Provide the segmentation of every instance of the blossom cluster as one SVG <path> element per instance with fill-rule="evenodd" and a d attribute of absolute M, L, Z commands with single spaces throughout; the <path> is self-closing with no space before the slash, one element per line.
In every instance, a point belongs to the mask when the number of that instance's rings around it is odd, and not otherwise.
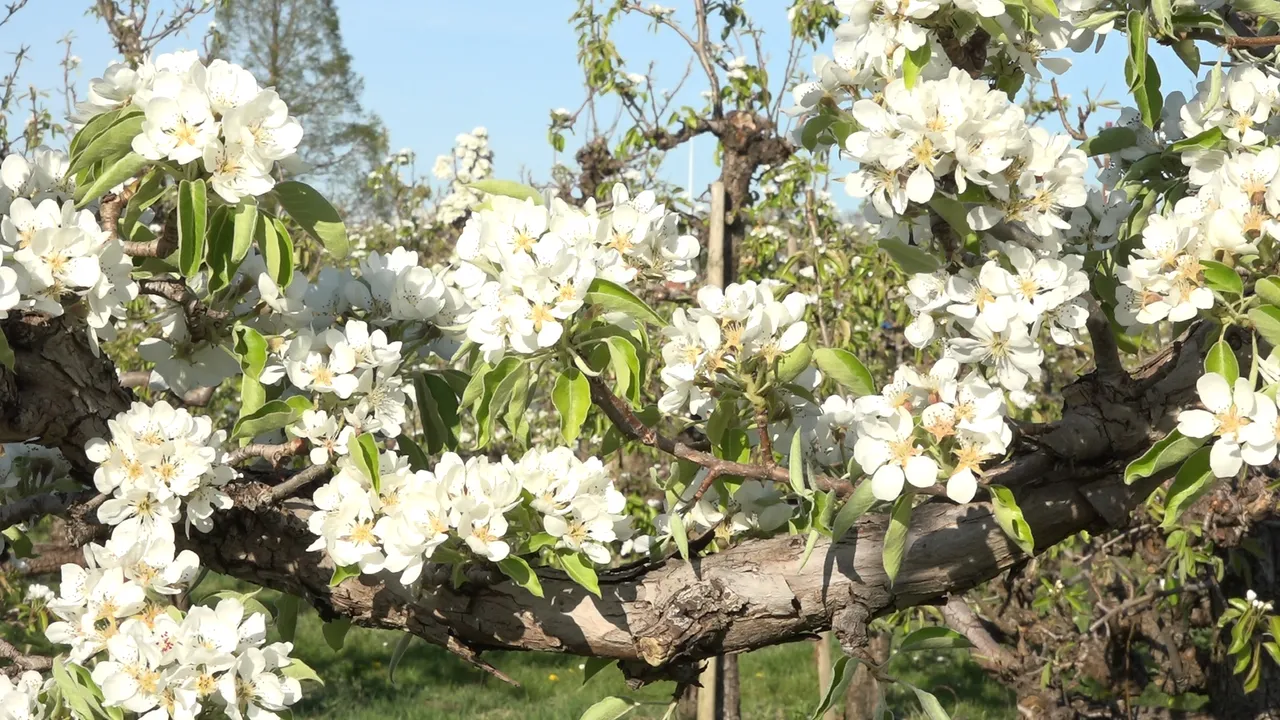
<path fill-rule="evenodd" d="M 453 277 L 473 309 L 466 327 L 466 337 L 479 345 L 487 360 L 494 361 L 508 350 L 527 355 L 555 345 L 563 335 L 566 323 L 583 306 L 588 288 L 597 277 L 625 285 L 639 278 L 686 282 L 695 278 L 693 263 L 700 249 L 695 237 L 677 233 L 678 217 L 656 202 L 652 192 L 642 192 L 633 199 L 622 184 L 614 186 L 610 211 L 602 214 L 591 199 L 580 209 L 555 197 L 545 204 L 494 196 L 489 207 L 472 214 L 456 248 L 461 263 Z"/>
<path fill-rule="evenodd" d="M 132 149 L 147 160 L 172 162 L 182 167 L 200 160 L 212 187 L 227 203 L 237 203 L 242 197 L 263 195 L 274 187 L 273 171 L 277 162 L 293 159 L 304 131 L 274 89 L 262 89 L 251 73 L 240 66 L 220 59 L 204 65 L 195 51 L 180 51 L 146 59 L 136 69 L 124 63 L 111 64 L 103 76 L 92 81 L 88 98 L 77 107 L 77 121 L 88 123 L 96 115 L 129 106 L 143 111 L 144 120 L 139 133 L 132 141 Z"/>
<path fill-rule="evenodd" d="M 721 371 L 742 368 L 756 357 L 771 362 L 805 341 L 809 330 L 804 318 L 809 301 L 805 295 L 794 291 L 780 300 L 775 299 L 782 282 L 766 280 L 731 284 L 723 290 L 714 286 L 702 287 L 697 294 L 698 307 L 687 311 L 678 308 L 673 314 L 672 324 L 664 330 L 667 340 L 662 349 L 663 365 L 660 376 L 667 389 L 659 401 L 659 409 L 666 413 L 679 414 L 687 410 L 691 416 L 708 417 L 715 404 L 715 397 L 708 391 Z"/>
<path fill-rule="evenodd" d="M 1198 395 L 1205 409 L 1182 410 L 1178 418 L 1178 430 L 1185 436 L 1195 438 L 1215 438 L 1210 454 L 1210 467 L 1216 478 L 1236 477 L 1245 464 L 1256 467 L 1266 467 L 1277 457 L 1277 444 L 1280 440 L 1280 419 L 1275 401 L 1267 394 L 1256 391 L 1253 382 L 1246 378 L 1237 378 L 1233 384 L 1219 373 L 1209 372 L 1197 380 Z"/>
<path fill-rule="evenodd" d="M 7 675 L 0 673 L 0 720 L 43 720 L 47 717 L 45 705 L 39 698 L 53 686 L 53 679 L 43 679 L 40 674 L 34 671 L 26 671 L 13 680 Z"/>
<path fill-rule="evenodd" d="M 115 337 L 114 320 L 124 316 L 124 306 L 137 296 L 138 289 L 131 277 L 133 266 L 119 241 L 100 228 L 92 212 L 85 210 L 76 211 L 70 199 L 69 179 L 65 177 L 69 162 L 64 152 L 42 147 L 34 151 L 32 160 L 17 154 L 6 156 L 0 166 L 0 318 L 12 310 L 38 311 L 56 317 L 63 314 L 67 303 L 83 299 L 90 340 L 95 344 Z"/>
<path fill-rule="evenodd" d="M 959 361 L 988 367 L 999 384 L 1010 391 L 1022 391 L 1029 382 L 1041 378 L 1044 352 L 1038 340 L 1045 327 L 1054 343 L 1070 346 L 1081 344 L 1088 313 L 1084 298 L 1089 289 L 1089 280 L 1082 270 L 1083 256 L 1073 255 L 1038 257 L 1033 251 L 1011 241 L 998 244 L 999 256 L 982 264 L 978 271 L 965 267 L 957 272 L 916 273 L 908 282 L 909 295 L 906 302 L 914 317 L 905 330 L 905 336 L 915 347 L 923 347 L 944 336 L 946 351 Z"/>
<path fill-rule="evenodd" d="M 453 453 L 444 453 L 432 469 L 411 470 L 408 460 L 389 450 L 380 454 L 377 486 L 349 456 L 337 460 L 338 474 L 314 494 L 317 511 L 308 518 L 311 532 L 319 537 L 309 549 L 326 551 L 339 567 L 357 567 L 362 573 L 397 572 L 406 586 L 418 580 L 425 564 L 443 546 L 466 550 L 496 563 L 519 551 L 518 539 L 545 532 L 552 546 L 582 553 L 596 563 L 607 564 L 612 558 L 612 544 L 621 541 L 637 542 L 624 511 L 626 503 L 597 457 L 581 461 L 567 447 L 548 451 L 533 448 L 517 462 L 505 457 L 495 462 L 479 455 L 465 460 Z M 514 512 L 520 507 L 533 511 L 540 526 L 529 525 L 530 512 Z"/>
<path fill-rule="evenodd" d="M 449 183 L 447 194 L 440 200 L 435 209 L 435 218 L 438 223 L 449 225 L 462 218 L 482 200 L 482 193 L 469 185 L 492 176 L 493 152 L 489 145 L 488 132 L 485 127 L 477 127 L 470 132 L 457 135 L 452 154 L 438 156 L 433 166 L 433 176 Z"/>

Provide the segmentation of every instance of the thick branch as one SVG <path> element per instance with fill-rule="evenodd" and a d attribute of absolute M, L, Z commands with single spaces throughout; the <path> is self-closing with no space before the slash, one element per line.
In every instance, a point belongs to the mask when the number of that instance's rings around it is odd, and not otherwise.
<path fill-rule="evenodd" d="M 41 656 L 35 656 L 22 653 L 19 649 L 0 637 L 0 659 L 8 660 L 11 664 L 0 669 L 0 673 L 13 674 L 29 671 L 43 672 L 49 670 L 52 666 L 52 658 Z"/>
<path fill-rule="evenodd" d="M 96 495 L 96 491 L 77 491 L 75 492 L 51 492 L 27 497 L 0 505 L 0 529 L 32 521 L 48 515 L 64 515 L 75 505 L 87 502 Z"/>

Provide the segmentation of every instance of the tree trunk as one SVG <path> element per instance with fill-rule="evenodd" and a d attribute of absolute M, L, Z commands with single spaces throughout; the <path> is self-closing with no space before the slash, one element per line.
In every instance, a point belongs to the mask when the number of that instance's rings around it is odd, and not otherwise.
<path fill-rule="evenodd" d="M 872 717 L 879 698 L 878 683 L 864 663 L 859 663 L 847 689 L 845 703 L 844 720 L 866 720 Z M 889 654 L 889 636 L 883 633 L 876 633 L 870 639 L 867 649 L 868 654 L 878 663 L 886 662 Z"/>

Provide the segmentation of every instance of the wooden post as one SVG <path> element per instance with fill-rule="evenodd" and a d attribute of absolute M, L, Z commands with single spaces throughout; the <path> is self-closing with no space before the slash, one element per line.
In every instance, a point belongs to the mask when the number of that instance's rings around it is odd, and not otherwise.
<path fill-rule="evenodd" d="M 725 658 L 710 658 L 699 677 L 700 687 L 698 691 L 697 720 L 718 720 L 735 719 L 739 717 L 737 691 L 731 699 L 724 694 L 726 666 L 731 666 L 733 672 L 737 672 L 737 662 L 727 663 Z M 708 220 L 708 233 L 706 274 L 705 283 L 723 288 L 731 280 L 725 261 L 725 195 L 723 182 L 718 180 L 711 184 L 711 204 Z M 737 682 L 731 682 L 730 687 L 736 690 Z M 732 709 L 726 704 L 725 700 L 731 700 Z"/>
<path fill-rule="evenodd" d="M 722 288 L 731 281 L 730 270 L 726 267 L 725 228 L 725 194 L 723 182 L 718 180 L 711 184 L 711 207 L 708 219 L 709 225 L 706 274 L 706 283 Z"/>
<path fill-rule="evenodd" d="M 815 641 L 815 659 L 817 670 L 819 693 L 820 697 L 824 695 L 831 683 L 833 674 L 830 632 L 823 632 Z M 838 720 L 836 710 L 832 708 L 823 713 L 822 720 Z"/>

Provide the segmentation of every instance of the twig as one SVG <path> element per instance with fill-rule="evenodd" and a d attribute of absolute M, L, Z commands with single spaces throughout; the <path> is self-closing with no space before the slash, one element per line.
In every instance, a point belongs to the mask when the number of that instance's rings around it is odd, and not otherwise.
<path fill-rule="evenodd" d="M 1271 35 L 1267 36 L 1255 36 L 1251 37 L 1241 36 L 1235 36 L 1226 38 L 1225 45 L 1229 48 L 1253 48 L 1268 47 L 1280 45 L 1280 35 Z"/>
<path fill-rule="evenodd" d="M 270 501 L 279 502 L 290 497 L 303 487 L 326 476 L 331 469 L 326 465 L 314 465 L 297 473 L 284 482 L 271 488 Z"/>
<path fill-rule="evenodd" d="M 682 513 L 687 512 L 697 505 L 700 500 L 720 476 L 720 470 L 717 468 L 710 469 L 700 485 L 683 509 L 679 511 Z"/>
<path fill-rule="evenodd" d="M 977 652 L 975 656 L 984 665 L 997 672 L 1012 670 L 1019 665 L 1016 656 L 993 638 L 982 621 L 969 606 L 962 596 L 951 595 L 941 609 L 942 614 L 948 625 L 971 642 Z"/>
<path fill-rule="evenodd" d="M 756 417 L 757 430 L 760 438 L 760 450 L 762 463 L 767 466 L 776 466 L 776 461 L 774 455 L 768 424 L 768 410 L 767 406 L 761 406 L 757 408 Z"/>
<path fill-rule="evenodd" d="M 85 490 L 72 492 L 52 492 L 34 495 L 0 505 L 0 530 L 48 515 L 62 515 L 75 505 L 95 497 L 96 491 Z"/>
<path fill-rule="evenodd" d="M 1065 101 L 1060 94 L 1056 79 L 1051 79 L 1051 87 L 1054 99 L 1059 115 L 1062 124 L 1067 133 L 1075 140 L 1080 141 L 1087 139 L 1088 135 L 1083 130 L 1083 122 L 1080 128 L 1076 128 L 1069 123 L 1066 112 L 1066 106 Z"/>
<path fill-rule="evenodd" d="M 279 465 L 283 460 L 300 454 L 307 449 L 307 441 L 303 438 L 295 438 L 294 440 L 280 444 L 269 444 L 259 443 L 247 445 L 231 452 L 224 458 L 224 463 L 228 465 L 234 465 L 251 458 L 263 458 L 274 467 Z"/>
<path fill-rule="evenodd" d="M 626 436 L 647 446 L 706 468 L 716 475 L 725 475 L 790 484 L 790 472 L 782 467 L 742 463 L 725 460 L 706 452 L 697 450 L 662 434 L 644 424 L 624 401 L 619 398 L 598 378 L 588 378 L 592 400 Z M 838 496 L 845 496 L 852 492 L 851 483 L 824 475 L 813 477 L 814 485 L 821 490 L 834 490 Z"/>
<path fill-rule="evenodd" d="M 1105 613 L 1102 617 L 1090 625 L 1089 632 L 1093 633 L 1105 625 L 1115 616 L 1154 602 L 1165 597 L 1182 593 L 1199 593 L 1208 587 L 1208 583 L 1200 582 L 1167 589 L 1131 599 Z"/>
<path fill-rule="evenodd" d="M 15 674 L 28 671 L 35 671 L 40 672 L 49 670 L 52 666 L 52 658 L 25 654 L 16 647 L 0 637 L 0 657 L 10 661 L 11 665 L 0 669 L 0 672 L 7 674 Z"/>

